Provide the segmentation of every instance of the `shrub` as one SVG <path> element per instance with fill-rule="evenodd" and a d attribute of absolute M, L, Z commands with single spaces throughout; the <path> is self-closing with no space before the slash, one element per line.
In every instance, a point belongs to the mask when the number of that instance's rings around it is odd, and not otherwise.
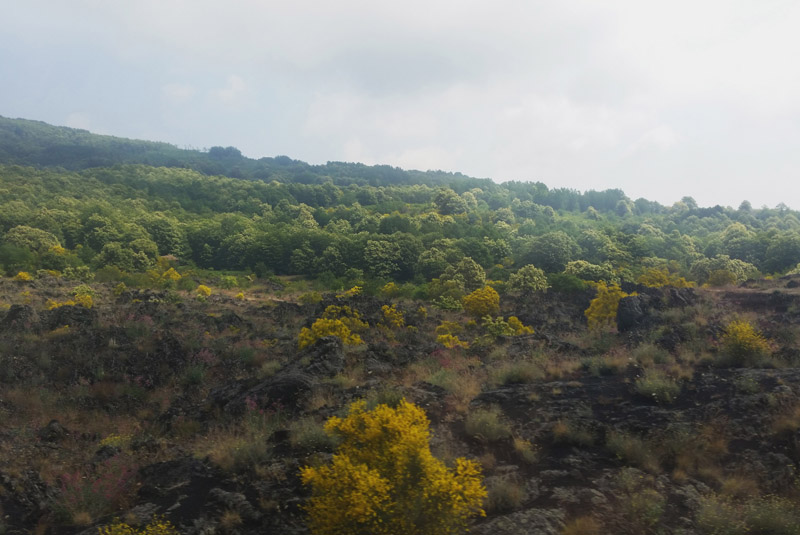
<path fill-rule="evenodd" d="M 289 438 L 291 445 L 303 451 L 313 451 L 317 450 L 330 451 L 335 444 L 335 438 L 326 433 L 323 426 L 310 417 L 293 421 L 289 425 Z"/>
<path fill-rule="evenodd" d="M 588 325 L 591 330 L 597 330 L 612 325 L 616 320 L 617 312 L 620 300 L 625 297 L 636 294 L 628 294 L 622 291 L 618 285 L 614 285 L 608 286 L 603 282 L 593 283 L 597 291 L 597 296 L 590 302 L 590 306 L 584 313 L 587 319 Z"/>
<path fill-rule="evenodd" d="M 98 535 L 179 535 L 178 530 L 167 520 L 162 517 L 154 517 L 151 522 L 141 529 L 135 528 L 117 519 L 110 525 L 102 528 L 98 528 Z"/>
<path fill-rule="evenodd" d="M 17 273 L 17 275 L 13 278 L 15 281 L 24 282 L 28 282 L 33 280 L 33 277 L 27 272 L 21 271 Z"/>
<path fill-rule="evenodd" d="M 78 517 L 96 519 L 111 512 L 125 501 L 133 488 L 133 479 L 137 470 L 125 457 L 117 456 L 97 465 L 95 469 L 62 474 L 60 478 L 60 492 L 53 506 L 56 517 L 66 523 L 75 523 Z"/>
<path fill-rule="evenodd" d="M 347 306 L 341 306 L 331 305 L 326 308 L 321 318 L 317 319 L 310 328 L 304 327 L 298 336 L 298 348 L 302 349 L 314 343 L 321 338 L 327 336 L 336 336 L 346 345 L 358 345 L 364 342 L 357 333 L 368 328 L 368 324 L 361 320 L 361 316 L 358 311 Z"/>
<path fill-rule="evenodd" d="M 492 288 L 487 286 L 474 291 L 462 299 L 462 303 L 465 310 L 468 314 L 476 318 L 480 318 L 495 314 L 499 311 L 499 294 Z"/>
<path fill-rule="evenodd" d="M 559 420 L 554 425 L 552 430 L 553 438 L 556 443 L 564 443 L 579 446 L 591 446 L 594 442 L 594 437 L 590 430 L 567 420 Z"/>
<path fill-rule="evenodd" d="M 478 409 L 469 413 L 465 421 L 465 430 L 467 434 L 473 437 L 488 441 L 495 441 L 507 438 L 511 436 L 511 427 L 503 418 L 500 409 L 496 407 L 485 409 Z"/>
<path fill-rule="evenodd" d="M 457 336 L 449 334 L 445 334 L 437 336 L 437 342 L 442 345 L 448 349 L 461 348 L 465 349 L 469 347 L 469 343 L 465 341 L 460 340 Z"/>
<path fill-rule="evenodd" d="M 697 523 L 701 533 L 711 535 L 736 535 L 750 533 L 761 533 L 775 535 L 797 535 L 800 531 L 800 513 L 792 500 L 775 496 L 752 497 L 741 504 L 715 496 L 711 496 L 702 500 L 697 516 Z"/>
<path fill-rule="evenodd" d="M 573 275 L 565 273 L 551 273 L 547 275 L 548 285 L 555 291 L 565 293 L 573 293 L 580 292 L 586 289 L 588 285 L 586 282 Z"/>
<path fill-rule="evenodd" d="M 316 304 L 322 301 L 322 293 L 315 291 L 311 291 L 313 292 L 308 292 L 303 294 L 299 296 L 298 301 L 303 304 Z"/>
<path fill-rule="evenodd" d="M 328 336 L 333 336 L 338 337 L 345 345 L 359 345 L 363 342 L 359 335 L 352 332 L 340 319 L 333 319 L 319 318 L 314 322 L 310 328 L 303 328 L 298 336 L 298 348 L 301 349 L 313 344 L 321 338 Z"/>
<path fill-rule="evenodd" d="M 495 513 L 512 511 L 518 509 L 527 498 L 527 494 L 524 485 L 517 478 L 505 477 L 494 477 L 487 481 L 488 491 L 488 496 L 486 502 L 486 508 L 491 513 Z"/>
<path fill-rule="evenodd" d="M 456 460 L 454 469 L 449 469 L 432 455 L 429 446 L 429 422 L 423 410 L 403 399 L 396 409 L 381 404 L 371 411 L 365 410 L 367 404 L 362 400 L 351 405 L 349 416 L 343 418 L 333 417 L 325 425 L 326 432 L 339 437 L 342 441 L 330 464 L 319 467 L 306 467 L 301 470 L 302 483 L 311 487 L 312 495 L 306 507 L 312 532 L 318 535 L 335 535 L 351 533 L 427 535 L 443 535 L 463 532 L 470 516 L 484 514 L 481 504 L 487 493 L 480 480 L 480 469 L 476 463 L 460 458 Z"/>
<path fill-rule="evenodd" d="M 770 346 L 766 339 L 757 331 L 753 327 L 749 322 L 736 320 L 728 324 L 722 337 L 722 354 L 721 363 L 737 367 L 759 365 L 771 352 Z"/>
<path fill-rule="evenodd" d="M 392 306 L 384 305 L 382 306 L 383 324 L 391 328 L 403 328 L 405 325 L 405 320 L 402 312 L 396 310 L 396 305 L 390 305 Z"/>
<path fill-rule="evenodd" d="M 196 291 L 198 297 L 205 298 L 211 295 L 212 291 L 208 286 L 201 284 L 197 286 Z"/>
<path fill-rule="evenodd" d="M 606 438 L 606 446 L 608 450 L 621 460 L 632 464 L 649 472 L 657 473 L 660 468 L 657 455 L 652 449 L 650 445 L 642 439 L 634 435 L 621 432 L 611 431 Z"/>
<path fill-rule="evenodd" d="M 637 393 L 645 397 L 653 399 L 658 403 L 670 403 L 676 399 L 681 389 L 680 385 L 673 379 L 658 370 L 647 370 L 644 375 L 638 378 L 635 382 L 635 389 Z"/>

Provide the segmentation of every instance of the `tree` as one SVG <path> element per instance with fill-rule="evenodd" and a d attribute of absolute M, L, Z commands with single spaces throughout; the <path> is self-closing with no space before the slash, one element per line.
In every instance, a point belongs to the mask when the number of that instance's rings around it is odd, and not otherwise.
<path fill-rule="evenodd" d="M 568 235 L 561 231 L 557 231 L 544 234 L 533 238 L 529 244 L 528 252 L 523 259 L 526 263 L 538 266 L 545 271 L 551 273 L 563 271 L 567 263 L 572 260 L 577 256 L 580 249 L 577 243 Z"/>
<path fill-rule="evenodd" d="M 568 263 L 565 268 L 564 273 L 570 274 L 587 281 L 604 281 L 608 283 L 618 283 L 619 279 L 614 273 L 613 268 L 610 263 L 606 262 L 600 265 L 595 264 L 582 260 L 576 260 Z"/>
<path fill-rule="evenodd" d="M 19 247 L 23 247 L 35 252 L 43 253 L 54 247 L 60 246 L 58 238 L 49 232 L 37 228 L 21 225 L 12 228 L 7 232 L 4 238 L 5 242 Z"/>
<path fill-rule="evenodd" d="M 470 257 L 463 257 L 457 264 L 450 266 L 443 272 L 439 278 L 442 281 L 455 281 L 462 286 L 464 291 L 472 291 L 482 287 L 485 283 L 486 277 L 484 269 Z"/>
<path fill-rule="evenodd" d="M 530 264 L 520 268 L 520 269 L 509 277 L 508 286 L 511 290 L 523 293 L 523 294 L 543 291 L 548 288 L 548 283 L 544 271 Z"/>
<path fill-rule="evenodd" d="M 449 469 L 431 454 L 429 443 L 429 421 L 422 409 L 402 399 L 396 408 L 381 404 L 372 410 L 366 410 L 366 402 L 362 400 L 351 405 L 349 414 L 346 418 L 332 417 L 325 425 L 326 433 L 340 437 L 341 443 L 330 464 L 319 467 L 306 467 L 301 470 L 301 478 L 304 484 L 311 487 L 312 495 L 306 507 L 309 514 L 311 531 L 316 535 L 453 535 L 463 532 L 471 516 L 484 514 L 481 505 L 488 492 L 482 484 L 479 466 L 474 462 L 462 458 L 456 459 L 454 469 Z"/>

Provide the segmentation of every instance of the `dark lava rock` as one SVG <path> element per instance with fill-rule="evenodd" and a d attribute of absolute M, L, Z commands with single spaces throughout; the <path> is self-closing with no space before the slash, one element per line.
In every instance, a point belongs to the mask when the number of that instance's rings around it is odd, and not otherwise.
<path fill-rule="evenodd" d="M 650 296 L 642 294 L 623 298 L 620 300 L 617 312 L 617 324 L 619 332 L 625 332 L 636 328 L 640 328 L 646 326 L 650 322 L 651 318 L 650 310 L 651 300 Z"/>
<path fill-rule="evenodd" d="M 42 324 L 46 330 L 52 330 L 65 325 L 72 327 L 86 327 L 91 325 L 97 320 L 97 313 L 94 309 L 90 309 L 79 306 L 68 306 L 63 306 L 44 312 L 42 318 Z"/>
<path fill-rule="evenodd" d="M 37 435 L 41 441 L 52 443 L 57 442 L 69 436 L 69 431 L 61 425 L 56 419 L 50 421 L 47 425 L 37 431 Z"/>
<path fill-rule="evenodd" d="M 29 329 L 38 322 L 38 317 L 33 308 L 27 305 L 20 305 L 16 304 L 11 306 L 2 321 L 0 321 L 0 331 L 14 330 Z"/>
<path fill-rule="evenodd" d="M 169 516 L 173 523 L 188 522 L 204 515 L 210 491 L 220 486 L 221 482 L 217 474 L 205 463 L 196 459 L 186 458 L 153 464 L 142 468 L 139 472 L 142 485 L 138 492 L 140 500 L 155 503 L 162 511 L 169 511 Z"/>

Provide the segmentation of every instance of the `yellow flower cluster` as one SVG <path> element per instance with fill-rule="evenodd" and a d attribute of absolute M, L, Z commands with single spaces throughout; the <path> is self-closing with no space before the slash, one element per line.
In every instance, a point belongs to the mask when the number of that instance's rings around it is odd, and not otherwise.
<path fill-rule="evenodd" d="M 405 325 L 405 320 L 402 312 L 396 310 L 396 305 L 390 305 L 392 306 L 384 305 L 382 306 L 383 322 L 386 326 L 396 328 L 403 328 Z"/>
<path fill-rule="evenodd" d="M 362 287 L 358 286 L 355 286 L 340 294 L 337 294 L 336 298 L 342 298 L 353 297 L 359 295 L 362 291 Z"/>
<path fill-rule="evenodd" d="M 514 335 L 518 335 L 533 334 L 534 330 L 531 326 L 526 326 L 515 316 L 510 316 L 507 321 L 508 325 L 514 330 Z"/>
<path fill-rule="evenodd" d="M 745 321 L 735 320 L 728 324 L 721 339 L 723 351 L 733 365 L 751 365 L 757 362 L 761 358 L 766 356 L 772 351 L 769 343 L 749 322 Z"/>
<path fill-rule="evenodd" d="M 487 493 L 481 482 L 480 468 L 476 463 L 460 458 L 453 469 L 449 469 L 429 451 L 429 422 L 423 410 L 403 399 L 395 409 L 383 404 L 368 412 L 365 401 L 354 402 L 346 418 L 333 417 L 326 423 L 325 431 L 340 436 L 342 442 L 330 465 L 316 468 L 307 466 L 301 470 L 301 480 L 312 488 L 312 496 L 306 508 L 309 513 L 312 532 L 317 535 L 369 533 L 375 535 L 405 534 L 410 535 L 448 535 L 462 532 L 471 516 L 484 514 L 481 505 Z"/>
<path fill-rule="evenodd" d="M 128 445 L 131 439 L 131 435 L 110 434 L 101 440 L 99 444 L 100 447 L 107 446 L 122 448 Z"/>
<path fill-rule="evenodd" d="M 590 330 L 596 330 L 612 324 L 616 321 L 617 312 L 620 300 L 625 297 L 636 295 L 635 293 L 629 294 L 621 290 L 620 286 L 615 284 L 609 285 L 602 281 L 590 283 L 597 289 L 597 296 L 590 302 L 590 306 L 584 313 L 587 319 L 588 325 Z"/>
<path fill-rule="evenodd" d="M 86 294 L 80 294 L 71 299 L 66 301 L 60 302 L 50 299 L 45 303 L 48 310 L 53 310 L 65 306 L 81 306 L 85 308 L 92 308 L 94 303 L 92 295 Z"/>
<path fill-rule="evenodd" d="M 162 517 L 154 517 L 152 521 L 143 528 L 139 529 L 133 527 L 117 519 L 109 526 L 98 528 L 98 535 L 179 535 L 178 530 L 167 520 Z"/>
<path fill-rule="evenodd" d="M 445 347 L 449 349 L 458 348 L 469 348 L 469 343 L 465 341 L 460 340 L 457 336 L 449 334 L 443 334 L 438 336 L 437 337 L 437 342 Z"/>
<path fill-rule="evenodd" d="M 211 295 L 212 291 L 211 290 L 208 286 L 200 284 L 197 288 L 196 292 L 199 298 L 200 297 L 205 298 Z"/>
<path fill-rule="evenodd" d="M 499 310 L 499 295 L 495 289 L 487 285 L 486 287 L 476 290 L 463 298 L 462 303 L 465 311 L 470 315 L 477 318 L 481 318 L 488 315 L 496 314 Z"/>
<path fill-rule="evenodd" d="M 325 310 L 321 318 L 316 319 L 310 328 L 304 327 L 298 335 L 298 348 L 302 349 L 313 344 L 322 337 L 329 336 L 335 336 L 341 339 L 345 345 L 358 345 L 364 343 L 358 333 L 368 328 L 368 324 L 362 320 L 359 312 L 347 306 L 330 305 Z"/>
<path fill-rule="evenodd" d="M 26 282 L 32 281 L 34 279 L 33 278 L 28 272 L 20 271 L 14 278 L 15 281 Z"/>

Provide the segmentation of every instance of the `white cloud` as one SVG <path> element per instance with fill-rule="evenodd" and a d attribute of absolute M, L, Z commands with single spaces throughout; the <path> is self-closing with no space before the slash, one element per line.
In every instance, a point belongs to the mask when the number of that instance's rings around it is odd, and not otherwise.
<path fill-rule="evenodd" d="M 226 87 L 212 91 L 213 96 L 220 101 L 227 104 L 234 104 L 240 101 L 247 92 L 248 91 L 248 87 L 243 78 L 237 75 L 230 75 L 227 79 Z"/>
<path fill-rule="evenodd" d="M 191 84 L 169 83 L 162 86 L 162 94 L 164 98 L 171 102 L 178 103 L 189 101 L 195 94 L 196 90 Z"/>

